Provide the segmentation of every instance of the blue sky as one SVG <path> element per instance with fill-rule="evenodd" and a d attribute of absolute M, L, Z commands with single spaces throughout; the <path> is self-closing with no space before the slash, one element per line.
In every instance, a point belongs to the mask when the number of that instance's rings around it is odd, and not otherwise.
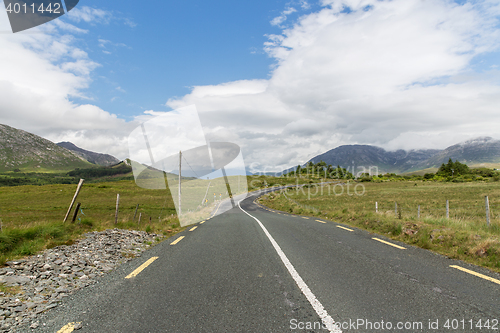
<path fill-rule="evenodd" d="M 305 162 L 316 155 L 344 144 L 372 144 L 391 150 L 398 149 L 441 148 L 480 136 L 490 136 L 500 139 L 500 69 L 500 3 L 496 0 L 403 0 L 187 1 L 150 1 L 140 6 L 134 1 L 106 1 L 82 0 L 69 14 L 36 28 L 15 34 L 9 32 L 9 21 L 0 1 L 0 123 L 29 131 L 54 141 L 70 141 L 85 149 L 112 154 L 122 159 L 129 156 L 127 142 L 129 134 L 141 123 L 169 110 L 196 105 L 207 138 L 212 141 L 228 141 L 240 145 L 245 161 L 252 171 L 275 171 Z"/>
<path fill-rule="evenodd" d="M 94 60 L 102 65 L 94 71 L 92 77 L 93 81 L 88 93 L 100 107 L 127 119 L 145 110 L 170 110 L 164 104 L 169 97 L 186 95 L 192 86 L 210 85 L 245 79 L 267 79 L 270 74 L 270 66 L 275 62 L 263 50 L 263 44 L 267 40 L 266 35 L 280 33 L 281 29 L 270 24 L 271 20 L 280 15 L 289 2 L 280 0 L 266 1 L 190 1 L 186 2 L 158 1 L 150 1 L 145 5 L 138 6 L 134 1 L 105 1 L 81 0 L 78 6 L 87 6 L 111 12 L 113 17 L 105 24 L 88 23 L 79 26 L 90 31 L 82 37 L 85 49 Z M 99 40 L 107 41 L 102 44 Z"/>

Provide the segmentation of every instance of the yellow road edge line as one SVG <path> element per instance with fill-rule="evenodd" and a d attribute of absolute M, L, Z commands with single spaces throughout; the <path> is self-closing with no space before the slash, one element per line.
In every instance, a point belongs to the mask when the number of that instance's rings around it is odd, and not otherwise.
<path fill-rule="evenodd" d="M 317 220 L 315 221 L 322 223 L 327 223 L 325 221 Z"/>
<path fill-rule="evenodd" d="M 124 278 L 129 279 L 136 276 L 141 272 L 153 262 L 157 259 L 159 258 L 157 257 L 153 257 L 149 259 L 140 266 L 127 276 Z"/>
<path fill-rule="evenodd" d="M 376 238 L 372 238 L 372 239 L 383 243 L 397 248 L 400 249 L 407 249 L 405 248 L 400 246 L 386 241 Z"/>
<path fill-rule="evenodd" d="M 193 231 L 198 227 L 196 226 L 192 228 L 188 231 Z"/>
<path fill-rule="evenodd" d="M 352 232 L 355 230 L 351 229 L 341 226 L 337 225 L 337 227 L 348 231 Z"/>
<path fill-rule="evenodd" d="M 221 201 L 218 206 L 216 211 L 215 212 L 210 218 L 213 218 L 217 213 L 219 209 L 221 204 L 222 204 L 222 201 Z"/>
<path fill-rule="evenodd" d="M 304 219 L 310 219 L 307 217 L 301 217 Z"/>
<path fill-rule="evenodd" d="M 182 236 L 178 238 L 169 245 L 175 245 L 185 237 L 186 236 Z"/>
<path fill-rule="evenodd" d="M 470 274 L 484 279 L 490 281 L 494 283 L 500 284 L 500 280 L 498 280 L 488 276 L 482 274 L 456 265 L 450 265 L 450 267 L 457 269 Z"/>
<path fill-rule="evenodd" d="M 73 332 L 75 327 L 77 324 L 81 324 L 81 322 L 76 322 L 78 323 L 73 322 L 71 323 L 69 323 L 61 328 L 57 333 L 68 333 Z"/>
<path fill-rule="evenodd" d="M 207 221 L 204 221 L 200 222 L 200 224 L 202 224 L 206 222 Z"/>

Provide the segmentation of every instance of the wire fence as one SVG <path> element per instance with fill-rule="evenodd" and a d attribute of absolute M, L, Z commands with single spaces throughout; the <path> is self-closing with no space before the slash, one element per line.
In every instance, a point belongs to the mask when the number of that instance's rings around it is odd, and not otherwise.
<path fill-rule="evenodd" d="M 373 210 L 378 213 L 382 213 L 389 215 L 393 214 L 399 218 L 444 218 L 456 220 L 473 221 L 483 221 L 487 224 L 494 220 L 500 221 L 500 204 L 489 205 L 489 197 L 486 197 L 483 204 L 478 203 L 473 205 L 464 203 L 460 201 L 456 201 L 448 200 L 425 205 L 412 203 L 392 201 L 377 201 L 374 203 Z"/>

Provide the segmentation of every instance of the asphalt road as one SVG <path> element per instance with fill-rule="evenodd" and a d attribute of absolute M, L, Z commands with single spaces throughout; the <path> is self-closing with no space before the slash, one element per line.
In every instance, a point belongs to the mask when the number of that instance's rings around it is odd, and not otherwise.
<path fill-rule="evenodd" d="M 61 306 L 43 315 L 40 328 L 28 332 L 71 332 L 74 323 L 82 323 L 79 332 L 337 332 L 500 332 L 500 276 L 486 270 L 387 239 L 364 231 L 331 222 L 274 212 L 254 204 L 254 193 L 233 209 L 228 201 L 219 207 L 224 213 L 192 227 L 160 244 L 100 279 L 98 283 L 68 297 Z M 150 264 L 134 277 L 125 278 L 145 262 Z"/>

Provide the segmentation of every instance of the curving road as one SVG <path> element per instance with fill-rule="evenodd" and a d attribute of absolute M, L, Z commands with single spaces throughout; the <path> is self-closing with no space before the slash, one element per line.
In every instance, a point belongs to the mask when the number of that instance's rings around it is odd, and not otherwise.
<path fill-rule="evenodd" d="M 81 323 L 80 332 L 389 332 L 500 332 L 500 276 L 489 271 L 353 228 L 331 222 L 274 212 L 253 202 L 258 194 L 254 192 L 233 209 L 229 202 L 221 204 L 224 213 L 192 227 L 160 244 L 100 279 L 98 283 L 68 297 L 61 306 L 42 316 L 40 328 L 29 332 L 72 332 L 76 323 Z"/>

